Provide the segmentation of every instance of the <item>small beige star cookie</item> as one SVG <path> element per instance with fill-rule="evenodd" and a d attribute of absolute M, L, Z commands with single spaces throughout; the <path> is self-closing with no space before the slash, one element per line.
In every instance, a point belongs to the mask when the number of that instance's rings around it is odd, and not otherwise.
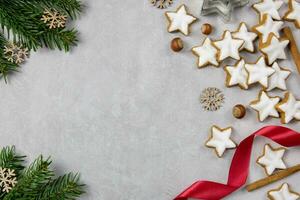
<path fill-rule="evenodd" d="M 269 84 L 267 90 L 268 91 L 270 91 L 276 88 L 283 90 L 287 90 L 286 81 L 290 75 L 291 73 L 291 71 L 283 68 L 280 68 L 277 62 L 274 62 L 272 66 L 272 67 L 275 71 L 275 73 L 270 76 L 269 80 Z"/>
<path fill-rule="evenodd" d="M 281 116 L 281 122 L 284 124 L 286 124 L 293 120 L 293 119 L 300 120 L 300 100 L 297 100 L 291 92 L 288 92 L 286 93 L 284 98 L 276 107 L 278 110 Z"/>
<path fill-rule="evenodd" d="M 264 44 L 262 46 L 260 50 L 265 56 L 269 65 L 270 65 L 276 61 L 278 59 L 284 59 L 288 58 L 286 56 L 285 49 L 289 43 L 289 40 L 287 39 L 279 39 L 272 33 L 271 33 L 268 38 L 267 42 Z"/>
<path fill-rule="evenodd" d="M 298 200 L 300 198 L 300 194 L 295 192 L 291 190 L 289 185 L 287 183 L 283 183 L 278 189 L 270 190 L 268 193 L 268 198 L 271 200 Z"/>
<path fill-rule="evenodd" d="M 245 64 L 245 67 L 248 73 L 248 78 L 247 82 L 249 86 L 250 85 L 258 82 L 259 83 L 264 87 L 267 88 L 268 86 L 268 77 L 270 77 L 275 71 L 273 68 L 269 67 L 266 65 L 264 57 L 260 57 L 256 63 L 252 64 Z"/>
<path fill-rule="evenodd" d="M 272 175 L 275 170 L 280 169 L 285 169 L 287 168 L 283 160 L 284 152 L 285 154 L 286 149 L 281 147 L 276 149 L 274 148 L 272 148 L 272 146 L 268 144 L 266 144 L 264 148 L 264 151 L 262 156 L 261 156 L 257 159 L 257 163 L 263 167 L 267 175 Z"/>
<path fill-rule="evenodd" d="M 263 15 L 261 22 L 257 25 L 252 28 L 254 32 L 258 34 L 260 38 L 260 43 L 262 44 L 266 42 L 267 42 L 268 38 L 270 33 L 272 33 L 279 38 L 280 36 L 280 31 L 283 27 L 283 24 L 285 24 L 281 21 L 273 21 L 273 20 L 270 15 L 265 15 L 267 14 Z"/>
<path fill-rule="evenodd" d="M 190 32 L 189 28 L 191 24 L 197 20 L 197 18 L 187 13 L 186 7 L 185 5 L 181 5 L 177 10 L 178 11 L 173 12 L 169 11 L 165 13 L 167 20 L 169 21 L 168 32 L 175 32 L 179 31 L 185 35 L 188 35 Z"/>
<path fill-rule="evenodd" d="M 258 3 L 257 3 L 252 6 L 256 12 L 260 15 L 260 19 L 262 19 L 262 17 L 265 13 L 266 14 L 270 15 L 273 19 L 277 20 L 281 20 L 281 18 L 279 12 L 278 12 L 281 7 L 282 6 L 284 2 L 280 0 L 263 0 Z"/>
<path fill-rule="evenodd" d="M 247 78 L 248 80 L 248 74 L 245 68 L 245 63 L 244 59 L 242 59 L 236 63 L 235 66 L 226 66 L 224 69 L 226 73 L 226 85 L 227 87 L 231 87 L 237 85 L 241 88 L 244 89 L 248 89 Z"/>
<path fill-rule="evenodd" d="M 255 51 L 254 46 L 254 42 L 257 37 L 257 34 L 253 32 L 248 31 L 248 29 L 246 23 L 242 22 L 239 27 L 237 31 L 233 32 L 232 35 L 234 38 L 243 40 L 244 42 L 244 43 L 240 50 L 246 49 L 245 50 L 252 53 Z"/>
<path fill-rule="evenodd" d="M 268 96 L 266 92 L 262 91 L 260 91 L 259 95 L 257 100 L 255 100 L 250 103 L 250 107 L 257 111 L 258 115 L 259 121 L 264 121 L 267 117 L 271 116 L 272 117 L 279 118 L 279 114 L 277 110 L 276 111 L 276 106 L 280 101 L 280 97 L 272 97 Z"/>
<path fill-rule="evenodd" d="M 237 147 L 237 144 L 230 138 L 232 133 L 232 127 L 228 127 L 224 129 L 219 128 L 219 127 L 214 125 L 211 129 L 211 135 L 207 142 L 206 141 L 206 146 L 210 148 L 214 148 L 216 153 L 218 157 L 222 157 L 226 149 L 233 149 Z"/>
<path fill-rule="evenodd" d="M 206 38 L 203 43 L 202 45 L 191 48 L 194 55 L 198 56 L 198 67 L 200 68 L 204 67 L 208 65 L 218 66 L 219 64 L 217 60 L 217 52 L 218 52 L 214 45 L 212 45 L 212 41 L 208 38 Z"/>
<path fill-rule="evenodd" d="M 284 18 L 285 20 L 294 22 L 295 26 L 299 29 L 300 29 L 300 2 L 298 2 L 295 0 L 289 0 L 288 6 L 289 4 L 289 9 L 287 13 L 285 14 Z"/>
<path fill-rule="evenodd" d="M 240 39 L 236 39 L 232 37 L 231 33 L 229 31 L 225 31 L 221 40 L 218 40 L 212 43 L 216 46 L 216 47 L 218 50 L 218 55 L 217 57 L 218 61 L 222 61 L 230 57 L 234 59 L 239 60 L 240 58 L 239 51 L 242 46 L 244 43 L 244 41 Z"/>

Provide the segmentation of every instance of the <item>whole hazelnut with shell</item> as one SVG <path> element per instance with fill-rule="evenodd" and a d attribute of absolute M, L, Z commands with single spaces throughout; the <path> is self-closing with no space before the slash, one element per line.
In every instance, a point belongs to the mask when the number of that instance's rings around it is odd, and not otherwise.
<path fill-rule="evenodd" d="M 239 119 L 243 118 L 246 114 L 246 109 L 243 105 L 239 104 L 237 106 L 236 104 L 233 108 L 232 113 L 235 118 Z"/>
<path fill-rule="evenodd" d="M 171 42 L 171 48 L 174 52 L 178 52 L 182 50 L 184 46 L 183 47 L 183 42 L 181 38 L 177 37 L 178 38 L 174 38 Z"/>
<path fill-rule="evenodd" d="M 206 23 L 204 24 L 203 24 L 201 28 L 201 32 L 206 35 L 207 35 L 211 34 L 213 29 L 212 25 L 211 25 L 207 23 Z"/>

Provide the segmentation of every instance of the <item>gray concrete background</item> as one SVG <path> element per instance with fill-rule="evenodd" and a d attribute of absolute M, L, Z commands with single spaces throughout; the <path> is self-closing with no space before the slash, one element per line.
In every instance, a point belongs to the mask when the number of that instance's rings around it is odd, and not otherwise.
<path fill-rule="evenodd" d="M 219 17 L 200 17 L 199 21 L 192 26 L 193 32 L 188 38 L 178 34 L 170 34 L 166 32 L 166 21 L 162 11 L 151 6 L 147 0 L 108 1 L 98 0 L 84 0 L 88 8 L 76 25 L 80 33 L 80 43 L 71 53 L 65 54 L 61 52 L 42 49 L 36 53 L 32 53 L 30 58 L 19 73 L 10 78 L 9 84 L 0 83 L 1 96 L 0 105 L 1 146 L 16 145 L 19 152 L 28 155 L 30 161 L 40 154 L 51 155 L 54 161 L 54 167 L 59 174 L 71 170 L 81 172 L 82 179 L 88 186 L 86 195 L 81 199 L 88 200 L 169 200 L 199 178 L 225 182 L 233 151 L 227 151 L 223 159 L 218 159 L 212 151 L 203 145 L 208 136 L 210 125 L 234 126 L 233 138 L 238 142 L 257 129 L 268 124 L 279 124 L 279 120 L 271 119 L 262 124 L 258 122 L 255 111 L 250 110 L 242 121 L 234 119 L 231 114 L 232 106 L 238 103 L 247 104 L 257 96 L 260 87 L 254 87 L 247 91 L 242 91 L 238 88 L 229 89 L 224 86 L 225 74 L 221 68 L 211 67 L 199 70 L 195 66 L 196 58 L 189 50 L 192 46 L 200 44 L 204 38 L 200 33 L 201 23 L 209 22 L 217 28 L 211 38 L 215 39 L 219 38 L 224 29 L 235 30 L 240 21 L 246 21 L 248 25 L 255 25 L 257 18 L 256 13 L 249 6 L 236 10 L 232 22 L 224 24 Z M 212 86 L 222 89 L 226 97 L 226 103 L 220 111 L 207 113 L 202 110 L 199 101 L 199 95 L 204 88 Z M 255 144 L 249 182 L 265 176 L 262 168 L 255 164 L 255 159 L 260 155 L 263 145 L 269 141 L 259 138 Z M 242 190 L 227 199 L 266 199 L 266 191 L 278 187 L 280 183 L 275 184 L 252 193 Z M 279 62 L 294 72 L 288 81 L 288 87 L 299 98 L 300 78 L 290 57 L 288 61 Z M 175 0 L 174 5 L 168 10 L 173 10 L 182 3 L 186 4 L 192 14 L 199 16 L 201 1 L 195 0 Z M 180 54 L 174 54 L 169 49 L 169 41 L 177 35 L 184 39 L 186 47 Z M 299 149 L 291 149 L 286 156 L 287 165 L 291 166 L 299 163 Z M 286 179 L 295 191 L 300 192 L 300 174 Z M 247 61 L 255 61 L 257 56 L 243 54 Z M 300 131 L 299 121 L 287 126 Z M 299 30 L 295 30 L 293 25 L 289 23 L 297 35 L 300 46 Z M 274 92 L 280 96 L 284 93 Z"/>

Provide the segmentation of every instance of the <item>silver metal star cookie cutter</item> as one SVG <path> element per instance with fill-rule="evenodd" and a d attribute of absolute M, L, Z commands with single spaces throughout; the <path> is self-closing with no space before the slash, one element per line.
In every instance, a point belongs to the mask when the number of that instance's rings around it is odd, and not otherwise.
<path fill-rule="evenodd" d="M 214 14 L 218 14 L 224 19 L 227 21 L 230 21 L 231 19 L 232 13 L 235 8 L 244 6 L 248 4 L 249 2 L 249 0 L 204 0 L 201 12 L 201 15 L 205 16 L 206 15 Z"/>

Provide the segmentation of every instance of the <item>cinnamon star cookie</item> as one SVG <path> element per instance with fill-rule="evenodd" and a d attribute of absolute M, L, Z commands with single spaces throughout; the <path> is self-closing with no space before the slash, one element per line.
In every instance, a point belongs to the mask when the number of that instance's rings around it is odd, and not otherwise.
<path fill-rule="evenodd" d="M 277 110 L 276 109 L 276 105 L 279 103 L 280 99 L 279 97 L 270 97 L 263 91 L 262 90 L 259 94 L 258 99 L 250 103 L 250 107 L 257 111 L 259 120 L 262 122 L 263 121 L 269 116 L 277 118 L 279 117 L 279 114 Z"/>
<path fill-rule="evenodd" d="M 287 13 L 285 14 L 284 18 L 285 20 L 294 22 L 296 27 L 299 29 L 300 29 L 300 3 L 295 0 L 289 0 L 288 6 L 289 4 L 289 9 Z"/>
<path fill-rule="evenodd" d="M 270 65 L 278 59 L 286 59 L 286 56 L 285 49 L 289 43 L 289 40 L 287 39 L 280 39 L 280 40 L 272 33 L 271 33 L 268 38 L 267 42 L 264 44 L 262 46 L 260 50 L 265 56 L 267 60 L 269 65 Z"/>
<path fill-rule="evenodd" d="M 268 196 L 270 200 L 296 200 L 300 198 L 300 194 L 292 191 L 287 183 L 283 183 L 278 189 L 271 190 L 268 192 Z"/>
<path fill-rule="evenodd" d="M 275 170 L 278 169 L 285 169 L 287 168 L 283 160 L 283 157 L 286 149 L 281 147 L 276 149 L 274 148 L 272 148 L 272 146 L 268 144 L 266 144 L 264 148 L 264 151 L 262 156 L 257 159 L 257 163 L 263 167 L 264 168 L 267 175 L 272 175 Z"/>
<path fill-rule="evenodd" d="M 218 50 L 218 61 L 222 61 L 230 57 L 234 59 L 239 60 L 240 58 L 239 51 L 242 46 L 244 43 L 244 41 L 240 39 L 234 39 L 229 31 L 225 31 L 223 34 L 223 35 L 222 39 L 214 42 L 212 43 L 215 45 Z"/>
<path fill-rule="evenodd" d="M 260 36 L 261 44 L 267 42 L 268 38 L 270 33 L 272 33 L 279 38 L 280 37 L 280 33 L 279 33 L 282 28 L 284 23 L 281 21 L 273 21 L 270 15 L 268 15 L 264 14 L 260 23 L 257 25 L 253 27 L 253 31 L 257 33 Z"/>
<path fill-rule="evenodd" d="M 264 14 L 266 14 L 270 15 L 273 19 L 277 20 L 281 20 L 281 19 L 280 15 L 278 11 L 281 7 L 283 5 L 283 1 L 279 0 L 262 0 L 262 1 L 253 5 L 254 10 L 258 12 L 261 20 Z"/>
<path fill-rule="evenodd" d="M 232 35 L 234 38 L 243 40 L 244 42 L 244 43 L 240 50 L 242 50 L 244 49 L 249 52 L 253 53 L 254 51 L 254 41 L 257 37 L 257 34 L 253 32 L 248 31 L 248 29 L 246 23 L 242 22 L 239 27 L 237 31 L 233 32 Z"/>
<path fill-rule="evenodd" d="M 206 38 L 201 46 L 197 46 L 192 48 L 192 51 L 194 55 L 198 56 L 198 67 L 201 68 L 206 66 L 210 64 L 214 66 L 218 66 L 219 64 L 216 57 L 217 57 L 217 49 L 212 44 L 211 40 L 208 38 Z"/>
<path fill-rule="evenodd" d="M 216 152 L 218 157 L 222 157 L 226 149 L 233 149 L 237 147 L 236 143 L 230 138 L 232 133 L 232 127 L 228 127 L 224 129 L 222 129 L 214 125 L 211 129 L 211 135 L 209 139 L 206 143 L 206 146 L 210 148 L 214 148 Z"/>
<path fill-rule="evenodd" d="M 245 64 L 245 67 L 249 75 L 247 81 L 248 85 L 253 84 L 258 82 L 259 83 L 264 87 L 267 88 L 268 86 L 268 77 L 272 75 L 275 71 L 273 68 L 269 67 L 266 65 L 264 57 L 260 57 L 256 63 L 252 64 Z"/>
<path fill-rule="evenodd" d="M 270 91 L 276 88 L 283 90 L 287 90 L 286 81 L 291 73 L 291 71 L 283 68 L 280 68 L 277 62 L 274 62 L 272 66 L 272 67 L 275 71 L 275 73 L 270 76 L 269 81 L 269 85 L 267 89 L 267 91 Z"/>
<path fill-rule="evenodd" d="M 281 115 L 281 122 L 285 124 L 290 122 L 292 119 L 300 120 L 300 100 L 297 100 L 291 92 L 288 92 L 286 93 L 284 98 L 276 107 Z"/>
<path fill-rule="evenodd" d="M 245 62 L 242 58 L 241 60 L 237 62 L 235 66 L 227 66 L 223 69 L 226 71 L 226 86 L 229 87 L 237 85 L 241 88 L 244 89 L 248 89 L 247 78 L 248 78 L 248 74 L 245 68 Z"/>
<path fill-rule="evenodd" d="M 174 32 L 179 31 L 185 35 L 188 35 L 190 31 L 189 28 L 191 24 L 197 20 L 197 18 L 187 13 L 186 7 L 185 5 L 181 5 L 177 10 L 178 11 L 172 12 L 170 11 L 165 13 L 166 16 L 168 21 L 169 21 L 168 32 Z"/>

